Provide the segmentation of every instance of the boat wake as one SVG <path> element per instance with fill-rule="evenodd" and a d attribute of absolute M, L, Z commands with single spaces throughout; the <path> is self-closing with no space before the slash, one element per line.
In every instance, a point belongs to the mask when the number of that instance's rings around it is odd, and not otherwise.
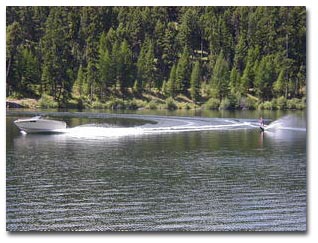
<path fill-rule="evenodd" d="M 91 126 L 93 127 L 86 126 L 84 127 L 81 126 L 77 127 L 66 129 L 65 134 L 68 136 L 80 138 L 97 138 L 110 137 L 117 138 L 115 137 L 132 136 L 142 135 L 142 130 L 137 128 L 131 127 L 133 128 L 125 127 L 99 127 Z"/>
<path fill-rule="evenodd" d="M 91 124 L 83 126 L 79 126 L 72 128 L 66 129 L 65 133 L 69 136 L 81 138 L 91 138 L 114 137 L 133 136 L 157 134 L 188 132 L 204 131 L 219 130 L 228 130 L 249 129 L 257 127 L 256 121 L 245 121 L 230 119 L 209 118 L 187 117 L 171 117 L 167 118 L 159 117 L 152 117 L 152 123 L 147 123 L 143 125 L 135 127 L 113 127 L 109 126 L 105 127 L 97 124 Z"/>
<path fill-rule="evenodd" d="M 160 134 L 205 131 L 230 131 L 246 129 L 247 130 L 259 128 L 258 120 L 252 119 L 233 119 L 213 118 L 191 117 L 168 117 L 153 116 L 147 117 L 151 122 L 146 124 L 134 127 L 116 127 L 105 124 L 89 124 L 66 129 L 66 135 L 79 138 L 99 138 L 108 137 L 116 138 L 126 136 L 134 136 Z M 306 124 L 294 116 L 285 116 L 271 123 L 266 127 L 266 131 L 270 132 L 287 131 L 306 132 Z"/>
<path fill-rule="evenodd" d="M 306 125 L 304 121 L 297 118 L 296 116 L 288 115 L 289 116 L 285 116 L 269 124 L 266 128 L 266 130 L 272 131 L 279 130 L 291 131 L 306 132 Z"/>
<path fill-rule="evenodd" d="M 152 115 L 122 114 L 93 113 L 77 112 L 74 113 L 69 112 L 47 112 L 46 116 L 57 117 L 72 117 L 94 119 L 98 119 L 96 123 L 91 123 L 69 128 L 54 130 L 54 132 L 63 134 L 67 136 L 81 138 L 96 138 L 134 136 L 183 132 L 212 131 L 220 131 L 249 130 L 254 129 L 259 131 L 259 126 L 258 119 L 217 118 L 195 117 L 160 116 Z M 303 119 L 299 119 L 298 117 L 289 115 L 290 116 L 285 116 L 267 125 L 265 130 L 269 133 L 275 133 L 287 131 L 294 132 L 306 132 L 306 124 Z M 30 112 L 25 115 L 33 115 L 35 114 Z"/>

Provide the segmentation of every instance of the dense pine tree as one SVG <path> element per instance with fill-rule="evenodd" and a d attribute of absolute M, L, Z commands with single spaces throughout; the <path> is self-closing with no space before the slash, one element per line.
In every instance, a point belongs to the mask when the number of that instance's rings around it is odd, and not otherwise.
<path fill-rule="evenodd" d="M 72 89 L 73 93 L 74 96 L 78 97 L 83 98 L 84 93 L 87 93 L 85 92 L 84 91 L 84 83 L 86 79 L 85 78 L 83 69 L 81 64 L 81 66 L 79 68 L 76 80 L 75 81 Z"/>
<path fill-rule="evenodd" d="M 196 61 L 193 67 L 191 75 L 191 79 L 190 80 L 191 86 L 190 91 L 191 97 L 196 103 L 199 99 L 200 95 L 200 65 L 199 61 Z"/>
<path fill-rule="evenodd" d="M 190 57 L 189 52 L 187 47 L 185 47 L 181 56 L 178 62 L 176 70 L 176 92 L 184 94 L 186 94 L 190 86 L 190 82 L 189 78 L 190 74 L 190 67 L 189 63 L 190 61 Z"/>
<path fill-rule="evenodd" d="M 112 65 L 111 58 L 111 49 L 109 45 L 108 47 L 107 38 L 105 32 L 101 36 L 99 44 L 99 53 L 98 66 L 99 76 L 101 87 L 104 91 L 105 90 L 111 87 L 114 83 L 114 79 L 113 75 L 114 71 L 113 72 L 114 68 Z"/>
<path fill-rule="evenodd" d="M 302 7 L 91 7 L 7 7 L 6 26 L 6 68 L 7 96 L 39 98 L 43 94 L 49 94 L 62 106 L 73 98 L 80 97 L 89 101 L 99 100 L 106 101 L 114 95 L 124 96 L 133 90 L 135 95 L 142 96 L 143 92 L 151 92 L 156 89 L 169 96 L 185 95 L 195 100 L 202 99 L 204 101 L 212 97 L 223 99 L 238 95 L 240 97 L 254 96 L 262 102 L 283 96 L 288 99 L 305 97 L 306 87 L 306 9 Z M 198 64 L 200 71 L 195 83 L 191 78 L 197 75 Z M 202 92 L 198 92 L 198 87 L 202 87 Z"/>
<path fill-rule="evenodd" d="M 211 93 L 214 98 L 219 98 L 220 100 L 227 96 L 229 92 L 229 77 L 230 75 L 229 70 L 229 66 L 227 62 L 224 58 L 223 52 L 222 50 L 216 61 L 215 65 L 213 69 L 213 72 L 210 83 L 211 89 Z"/>
<path fill-rule="evenodd" d="M 45 32 L 41 42 L 43 57 L 42 70 L 43 68 L 42 77 L 42 92 L 52 95 L 54 99 L 60 103 L 65 103 L 69 97 L 72 85 L 71 75 L 72 65 L 72 56 L 68 38 L 68 25 L 66 12 L 62 11 L 62 7 L 57 7 L 52 9 L 46 21 Z"/>
<path fill-rule="evenodd" d="M 166 89 L 168 94 L 172 97 L 174 97 L 176 94 L 176 65 L 174 64 L 171 69 L 169 79 L 166 85 L 167 86 Z"/>

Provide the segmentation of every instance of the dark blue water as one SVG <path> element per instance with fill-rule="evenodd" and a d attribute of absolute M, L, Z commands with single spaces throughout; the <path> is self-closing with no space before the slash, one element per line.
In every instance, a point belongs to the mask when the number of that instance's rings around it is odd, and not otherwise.
<path fill-rule="evenodd" d="M 13 120 L 18 118 L 17 114 L 7 115 L 7 199 L 7 231 L 47 230 L 56 231 L 80 230 L 87 231 L 232 231 L 306 231 L 306 132 L 305 121 L 302 116 L 292 116 L 282 117 L 273 122 L 266 133 L 259 132 L 255 118 L 189 118 L 136 115 L 131 115 L 132 121 L 126 116 L 108 117 L 104 114 L 94 113 L 71 114 L 67 113 L 53 113 L 56 118 L 66 120 L 70 126 L 64 134 L 44 135 L 28 134 L 23 136 L 13 124 Z"/>

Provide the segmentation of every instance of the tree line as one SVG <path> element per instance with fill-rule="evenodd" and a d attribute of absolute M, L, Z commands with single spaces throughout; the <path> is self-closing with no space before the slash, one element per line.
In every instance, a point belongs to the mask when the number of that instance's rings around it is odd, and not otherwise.
<path fill-rule="evenodd" d="M 51 96 L 61 106 L 65 106 L 72 98 L 89 103 L 97 100 L 103 102 L 115 97 L 127 98 L 140 97 L 147 91 L 174 98 L 182 95 L 199 104 L 209 100 L 221 103 L 227 101 L 229 107 L 237 108 L 246 105 L 248 99 L 260 102 L 266 102 L 275 99 L 300 99 L 306 96 L 306 7 L 74 7 L 40 7 L 6 7 L 6 91 L 8 96 L 39 98 L 44 95 Z"/>

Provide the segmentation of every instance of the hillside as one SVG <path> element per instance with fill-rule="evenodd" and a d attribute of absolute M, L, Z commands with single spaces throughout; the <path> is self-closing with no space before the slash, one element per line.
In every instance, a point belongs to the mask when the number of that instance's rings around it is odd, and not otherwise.
<path fill-rule="evenodd" d="M 72 105 L 91 107 L 95 104 L 102 106 L 115 100 L 145 102 L 144 107 L 151 101 L 148 94 L 154 94 L 153 99 L 162 102 L 169 98 L 187 100 L 179 102 L 200 105 L 210 102 L 211 108 L 228 108 L 232 109 L 251 108 L 297 108 L 304 107 L 306 92 L 306 7 L 77 7 L 6 7 L 6 88 L 7 96 L 13 98 L 27 98 L 52 100 L 55 106 L 62 107 Z"/>

